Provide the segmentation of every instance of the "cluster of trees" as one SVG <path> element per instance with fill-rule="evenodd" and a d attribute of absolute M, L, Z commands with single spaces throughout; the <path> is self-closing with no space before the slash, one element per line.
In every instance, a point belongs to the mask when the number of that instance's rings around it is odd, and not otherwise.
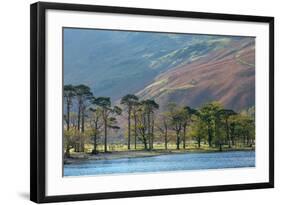
<path fill-rule="evenodd" d="M 131 123 L 131 119 L 133 119 L 134 123 L 134 147 L 136 150 L 137 146 L 137 142 L 138 140 L 142 142 L 145 150 L 152 150 L 153 148 L 155 132 L 155 116 L 156 110 L 160 109 L 159 108 L 159 105 L 153 100 L 149 99 L 147 100 L 139 101 L 138 97 L 134 95 L 130 94 L 128 94 L 121 99 L 121 104 L 125 105 L 127 109 L 128 123 L 128 149 L 130 149 L 131 135 L 131 130 L 132 128 Z"/>
<path fill-rule="evenodd" d="M 230 148 L 238 145 L 249 146 L 253 146 L 255 142 L 255 129 L 254 118 L 246 113 L 237 113 L 232 110 L 224 109 L 220 103 L 215 101 L 210 103 L 205 104 L 198 109 L 193 109 L 187 106 L 185 107 L 180 107 L 175 104 L 170 104 L 167 112 L 162 113 L 160 120 L 159 129 L 164 137 L 165 147 L 167 150 L 167 144 L 169 140 L 169 129 L 174 131 L 176 138 L 176 149 L 180 149 L 181 143 L 184 150 L 187 146 L 187 137 L 197 142 L 198 147 L 200 148 L 202 142 L 207 143 L 211 147 L 218 147 L 221 152 L 223 145 L 227 145 Z"/>
<path fill-rule="evenodd" d="M 177 149 L 186 149 L 189 143 L 196 143 L 200 149 L 202 143 L 208 144 L 211 147 L 217 147 L 220 151 L 225 144 L 230 148 L 237 145 L 248 146 L 253 146 L 255 142 L 255 134 L 254 111 L 249 112 L 237 113 L 232 110 L 224 109 L 220 103 L 216 102 L 207 103 L 196 110 L 187 106 L 183 107 L 171 102 L 163 112 L 159 112 L 159 106 L 153 99 L 141 100 L 136 96 L 131 93 L 123 97 L 120 102 L 122 109 L 118 106 L 113 106 L 109 97 L 95 97 L 88 86 L 82 85 L 64 85 L 64 101 L 65 105 L 64 116 L 65 123 L 64 130 L 66 156 L 70 157 L 70 149 L 73 148 L 75 152 L 85 152 L 85 143 L 90 143 L 93 145 L 92 154 L 98 153 L 97 146 L 102 144 L 104 148 L 104 152 L 108 152 L 108 130 L 116 130 L 121 129 L 116 117 L 121 115 L 126 116 L 127 126 L 126 130 L 127 140 L 127 149 L 137 149 L 137 145 L 142 144 L 145 150 L 153 150 L 155 142 L 164 144 L 164 149 L 168 149 L 168 144 L 175 144 Z"/>
<path fill-rule="evenodd" d="M 75 152 L 84 152 L 85 143 L 90 136 L 94 146 L 93 153 L 97 153 L 97 141 L 98 135 L 102 132 L 100 128 L 103 128 L 104 138 L 104 151 L 107 152 L 107 137 L 108 129 L 119 129 L 117 123 L 116 116 L 121 114 L 122 112 L 121 108 L 117 106 L 112 106 L 111 101 L 109 97 L 94 97 L 93 94 L 88 86 L 82 85 L 72 86 L 74 85 L 64 85 L 64 92 L 65 112 L 64 119 L 66 124 L 64 129 L 66 156 L 69 157 L 70 155 L 70 149 L 73 148 Z"/>

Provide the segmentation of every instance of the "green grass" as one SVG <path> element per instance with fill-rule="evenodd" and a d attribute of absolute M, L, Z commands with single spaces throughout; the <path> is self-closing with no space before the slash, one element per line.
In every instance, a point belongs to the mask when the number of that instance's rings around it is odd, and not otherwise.
<path fill-rule="evenodd" d="M 193 142 L 191 143 L 187 143 L 186 148 L 187 149 L 183 149 L 182 145 L 180 145 L 180 150 L 177 150 L 175 144 L 168 144 L 168 149 L 167 151 L 172 152 L 182 153 L 183 152 L 215 152 L 219 151 L 219 147 L 209 147 L 209 145 L 204 143 L 201 144 L 200 149 L 197 144 L 197 143 Z M 228 145 L 223 145 L 222 150 L 223 151 L 228 151 L 253 150 L 256 148 L 254 147 L 247 147 L 240 145 L 229 148 Z M 123 152 L 128 151 L 127 146 L 128 145 L 120 144 L 115 144 L 113 145 L 108 145 L 108 151 L 121 152 Z M 153 147 L 153 151 L 157 151 L 161 152 L 165 151 L 165 147 L 164 143 L 155 143 Z M 141 144 L 137 144 L 136 150 L 133 143 L 131 146 L 131 151 L 144 151 L 144 146 Z M 85 152 L 87 153 L 91 153 L 93 148 L 93 144 L 86 144 L 85 147 Z M 98 144 L 97 149 L 100 153 L 104 151 L 104 147 L 103 145 L 99 145 Z M 73 153 L 75 149 L 71 149 L 70 152 Z"/>

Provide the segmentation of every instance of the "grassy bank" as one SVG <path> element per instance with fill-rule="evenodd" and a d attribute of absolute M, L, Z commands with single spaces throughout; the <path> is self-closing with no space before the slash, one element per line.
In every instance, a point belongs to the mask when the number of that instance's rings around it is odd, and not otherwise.
<path fill-rule="evenodd" d="M 63 159 L 65 164 L 78 163 L 85 161 L 92 160 L 110 160 L 126 158 L 149 157 L 157 156 L 161 155 L 170 154 L 193 153 L 201 153 L 220 152 L 218 148 L 210 147 L 206 145 L 202 145 L 200 148 L 195 145 L 189 145 L 186 149 L 182 149 L 178 150 L 173 147 L 167 147 L 170 149 L 165 150 L 162 145 L 154 146 L 154 149 L 150 151 L 146 150 L 142 150 L 144 149 L 138 146 L 136 150 L 127 150 L 125 146 L 120 146 L 116 146 L 114 150 L 111 150 L 105 153 L 100 149 L 97 154 L 91 154 L 91 148 L 92 147 L 88 146 L 85 153 L 79 153 L 71 151 L 70 158 Z M 243 147 L 237 146 L 228 148 L 228 146 L 224 146 L 221 152 L 234 151 L 251 151 L 256 149 L 253 147 Z"/>

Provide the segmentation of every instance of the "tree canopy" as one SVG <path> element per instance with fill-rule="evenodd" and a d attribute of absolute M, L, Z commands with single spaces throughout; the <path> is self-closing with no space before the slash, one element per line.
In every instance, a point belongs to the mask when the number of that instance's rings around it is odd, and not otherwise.
<path fill-rule="evenodd" d="M 65 156 L 70 158 L 70 151 L 79 152 L 88 152 L 95 154 L 101 151 L 108 152 L 109 147 L 126 145 L 128 150 L 132 149 L 131 144 L 134 143 L 134 149 L 152 150 L 161 148 L 166 150 L 170 149 L 183 150 L 187 150 L 194 146 L 200 149 L 207 147 L 220 150 L 241 147 L 255 147 L 255 118 L 254 108 L 250 108 L 239 112 L 226 108 L 220 103 L 216 101 L 206 103 L 197 108 L 193 108 L 188 105 L 183 106 L 172 102 L 165 108 L 160 108 L 158 103 L 153 99 L 141 99 L 137 96 L 133 94 L 128 94 L 121 98 L 119 103 L 115 102 L 112 103 L 110 97 L 104 96 L 94 96 L 90 88 L 85 85 L 81 84 L 79 85 L 64 85 L 64 103 L 65 107 L 64 112 L 64 134 Z M 92 147 L 90 151 L 88 150 L 88 146 Z M 124 140 L 127 133 L 127 141 Z"/>

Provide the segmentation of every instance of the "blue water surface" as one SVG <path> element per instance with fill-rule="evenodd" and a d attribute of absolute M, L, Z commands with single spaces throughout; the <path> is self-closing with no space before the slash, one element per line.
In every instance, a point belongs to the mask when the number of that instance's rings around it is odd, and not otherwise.
<path fill-rule="evenodd" d="M 64 165 L 64 176 L 73 176 L 94 175 L 109 174 L 132 173 L 152 172 L 167 171 L 192 170 L 212 169 L 231 168 L 251 167 L 255 167 L 255 151 L 232 151 L 230 152 L 200 153 L 171 154 L 164 155 L 151 157 L 130 158 L 109 160 L 95 160 L 87 161 L 79 163 L 69 164 Z"/>

